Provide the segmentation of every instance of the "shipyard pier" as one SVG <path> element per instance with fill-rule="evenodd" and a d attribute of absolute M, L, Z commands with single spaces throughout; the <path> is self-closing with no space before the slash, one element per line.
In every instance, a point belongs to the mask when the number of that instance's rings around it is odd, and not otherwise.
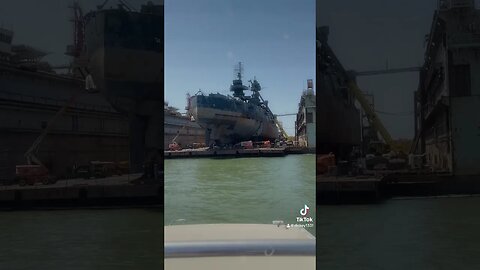
<path fill-rule="evenodd" d="M 479 170 L 480 158 L 478 135 L 479 85 L 477 81 L 478 59 L 474 56 L 479 47 L 478 38 L 479 29 L 472 25 L 478 25 L 479 12 L 473 1 L 451 1 L 438 1 L 425 45 L 423 65 L 381 70 L 361 71 L 347 70 L 335 54 L 328 40 L 331 28 L 324 26 L 317 29 L 317 89 L 318 102 L 327 102 L 322 107 L 328 112 L 319 112 L 319 128 L 317 146 L 319 153 L 317 163 L 318 201 L 328 203 L 350 201 L 354 198 L 374 201 L 401 196 L 441 196 L 455 194 L 480 194 Z M 410 120 L 414 129 L 414 137 L 403 139 L 393 137 L 379 114 L 384 113 L 376 108 L 374 95 L 366 92 L 356 80 L 361 76 L 378 76 L 405 72 L 418 74 L 418 88 L 411 90 L 413 114 Z M 327 130 L 333 134 L 329 138 L 320 126 L 328 126 L 328 119 L 334 119 Z"/>
<path fill-rule="evenodd" d="M 45 60 L 49 53 L 30 44 L 16 44 L 15 32 L 9 29 L 0 28 L 0 130 L 0 208 L 17 208 L 97 206 L 115 206 L 156 205 L 161 204 L 163 196 L 161 150 L 161 139 L 163 135 L 162 111 L 163 87 L 163 4 L 157 5 L 149 2 L 136 9 L 121 1 L 117 7 L 106 7 L 107 1 L 90 12 L 85 12 L 78 1 L 73 1 L 70 14 L 73 38 L 71 45 L 67 45 L 65 54 L 71 62 L 64 65 L 54 65 Z M 118 35 L 119 28 L 122 34 Z"/>

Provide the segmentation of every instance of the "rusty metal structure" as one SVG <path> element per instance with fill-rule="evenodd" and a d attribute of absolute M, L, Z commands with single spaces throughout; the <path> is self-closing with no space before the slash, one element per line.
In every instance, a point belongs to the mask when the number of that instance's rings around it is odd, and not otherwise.
<path fill-rule="evenodd" d="M 296 115 L 295 126 L 295 139 L 298 143 L 301 146 L 309 148 L 316 148 L 316 98 L 315 93 L 313 87 L 313 80 L 309 79 L 307 82 L 307 89 L 303 91 L 298 106 L 298 111 Z"/>
<path fill-rule="evenodd" d="M 415 138 L 412 148 L 412 152 L 425 156 L 426 165 L 436 172 L 446 172 L 455 175 L 473 175 L 480 174 L 480 142 L 479 138 L 480 126 L 480 80 L 478 75 L 480 71 L 480 11 L 476 8 L 473 0 L 444 0 L 438 2 L 438 8 L 435 12 L 425 53 L 425 61 L 423 69 L 420 74 L 420 83 L 415 95 Z"/>
<path fill-rule="evenodd" d="M 316 135 L 317 141 L 316 145 L 317 149 L 317 153 L 332 153 L 341 158 L 347 158 L 354 146 L 360 146 L 361 140 L 360 115 L 359 111 L 355 106 L 355 97 L 349 89 L 349 77 L 329 46 L 328 41 L 329 28 L 325 26 L 317 28 L 317 71 L 316 88 L 317 128 Z"/>

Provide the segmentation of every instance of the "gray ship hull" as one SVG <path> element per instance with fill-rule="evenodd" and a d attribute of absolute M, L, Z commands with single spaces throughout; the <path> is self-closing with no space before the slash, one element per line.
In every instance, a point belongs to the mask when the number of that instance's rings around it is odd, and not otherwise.
<path fill-rule="evenodd" d="M 195 143 L 205 143 L 205 130 L 201 127 L 195 122 L 193 122 L 187 117 L 179 115 L 173 115 L 166 111 L 165 110 L 164 119 L 164 149 L 168 149 L 170 144 L 174 141 L 182 147 L 186 147 Z"/>
<path fill-rule="evenodd" d="M 279 138 L 279 131 L 272 119 L 259 107 L 248 105 L 238 101 L 228 101 L 235 102 L 237 106 L 236 110 L 221 109 L 209 107 L 198 103 L 198 98 L 207 99 L 212 96 L 194 96 L 190 99 L 191 105 L 191 113 L 200 126 L 205 129 L 206 135 L 206 143 L 210 145 L 213 141 L 217 144 L 232 144 L 247 140 L 275 140 Z M 248 108 L 245 111 L 242 107 L 242 105 Z"/>

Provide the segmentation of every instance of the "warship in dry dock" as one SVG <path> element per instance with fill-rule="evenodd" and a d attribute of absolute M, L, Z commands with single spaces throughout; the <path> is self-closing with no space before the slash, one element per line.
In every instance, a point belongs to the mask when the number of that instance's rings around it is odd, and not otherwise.
<path fill-rule="evenodd" d="M 233 92 L 233 96 L 228 96 L 217 93 L 213 94 L 205 95 L 201 92 L 189 98 L 188 112 L 201 127 L 205 129 L 205 141 L 207 145 L 226 145 L 248 140 L 270 140 L 274 141 L 280 138 L 280 132 L 274 115 L 268 107 L 268 102 L 260 96 L 261 85 L 255 78 L 251 83 L 250 87 L 245 86 L 242 81 L 242 67 L 240 62 L 237 72 L 237 77 L 230 87 L 230 91 Z M 249 96 L 245 95 L 245 90 L 249 90 L 253 93 Z"/>

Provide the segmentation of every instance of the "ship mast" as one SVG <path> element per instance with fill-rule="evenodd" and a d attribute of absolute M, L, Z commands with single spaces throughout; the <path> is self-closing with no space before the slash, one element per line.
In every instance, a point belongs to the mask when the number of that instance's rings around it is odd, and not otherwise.
<path fill-rule="evenodd" d="M 238 80 L 242 81 L 240 80 L 242 80 L 242 76 L 243 70 L 242 63 L 240 62 L 239 61 L 238 66 L 236 69 L 237 76 Z"/>
<path fill-rule="evenodd" d="M 245 96 L 244 90 L 246 90 L 249 88 L 244 85 L 243 86 L 242 78 L 242 74 L 243 70 L 241 61 L 240 63 L 239 61 L 238 67 L 236 67 L 235 71 L 237 75 L 237 79 L 234 79 L 232 84 L 230 87 L 230 91 L 234 92 L 233 93 L 233 96 L 245 101 L 249 98 Z"/>

